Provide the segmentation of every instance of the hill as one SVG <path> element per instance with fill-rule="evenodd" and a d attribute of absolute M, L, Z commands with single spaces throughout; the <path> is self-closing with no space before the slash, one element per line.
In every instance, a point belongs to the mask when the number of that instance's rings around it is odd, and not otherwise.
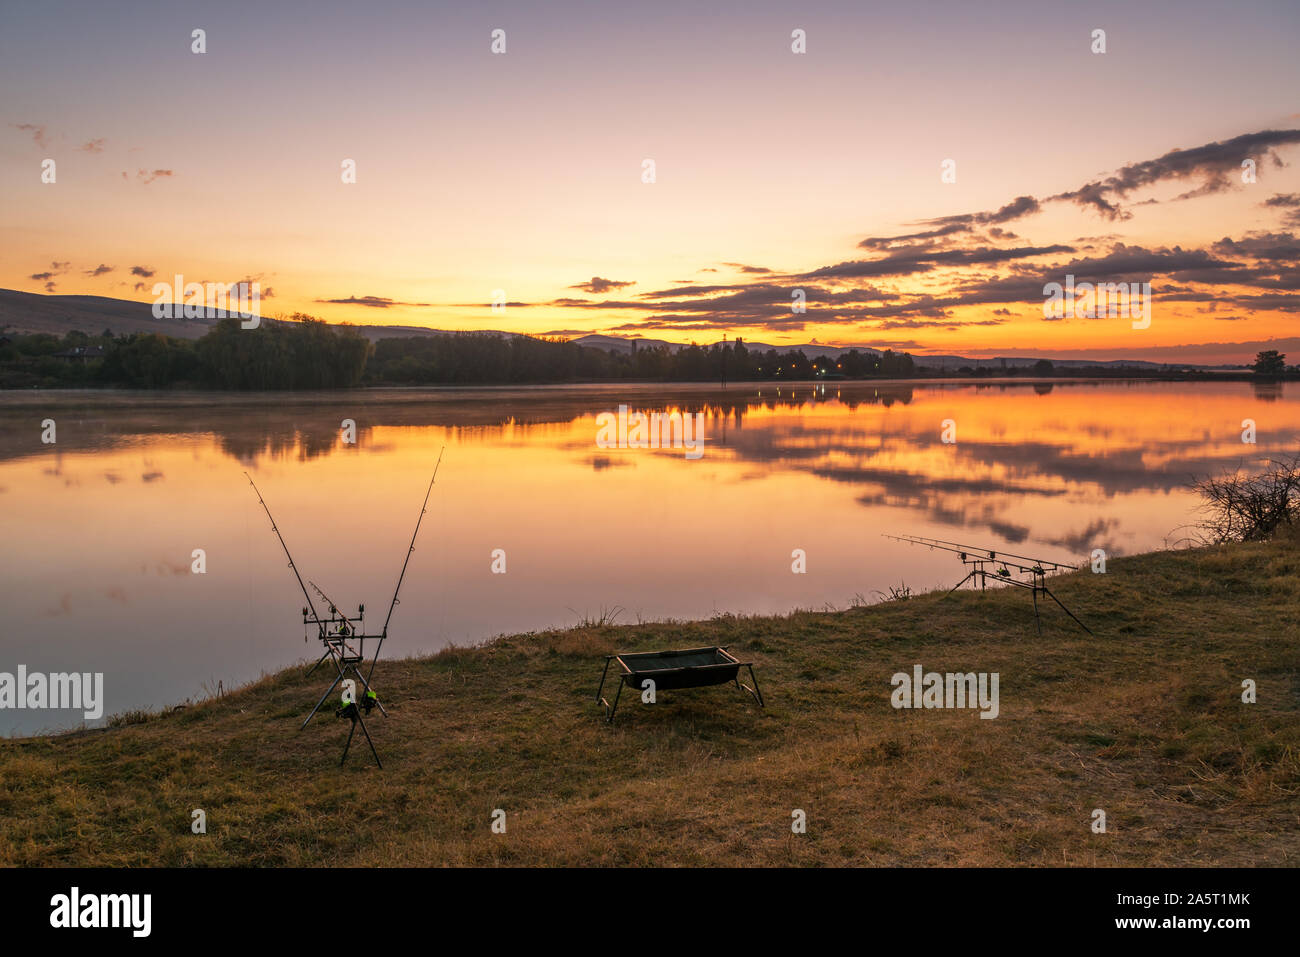
<path fill-rule="evenodd" d="M 207 332 L 217 319 L 158 319 L 152 316 L 152 303 L 93 296 L 48 295 L 0 289 L 0 331 L 15 333 L 48 333 L 60 336 L 75 330 L 95 336 L 110 328 L 114 334 L 156 333 L 186 339 L 197 339 Z M 974 369 L 1027 369 L 1045 357 L 1061 368 L 1096 370 L 1120 367 L 1156 371 L 1169 368 L 1200 369 L 1239 366 L 1252 361 L 1257 351 L 1270 348 L 1293 354 L 1300 353 L 1300 338 L 1236 343 L 1212 343 L 1174 347 L 1149 347 L 1141 350 L 1147 358 L 1093 358 L 1039 352 L 1029 356 L 983 357 L 912 353 L 918 367 L 952 373 L 965 366 Z M 879 355 L 884 350 L 865 345 L 837 346 L 817 342 L 781 345 L 745 340 L 744 345 L 752 353 L 802 351 L 808 358 L 837 357 L 854 350 L 862 354 Z M 665 347 L 675 353 L 686 346 L 658 339 L 590 334 L 571 339 L 578 345 L 626 355 L 637 349 Z M 405 325 L 356 325 L 357 329 L 372 342 L 395 338 L 451 335 L 455 331 Z M 524 334 L 499 330 L 474 330 L 481 333 L 509 338 Z"/>
<path fill-rule="evenodd" d="M 46 333 L 62 336 L 73 330 L 99 336 L 107 327 L 116 335 L 140 333 L 156 333 L 183 339 L 198 339 L 217 323 L 218 319 L 155 318 L 152 313 L 152 303 L 93 296 L 47 295 L 0 289 L 0 329 L 13 334 Z M 389 326 L 356 326 L 370 341 L 407 336 L 446 335 L 445 331 L 422 327 L 393 325 Z M 508 337 L 514 333 L 496 332 Z M 274 322 L 268 316 L 262 322 Z"/>
<path fill-rule="evenodd" d="M 842 611 L 623 626 L 600 626 L 509 637 L 420 659 L 380 661 L 376 685 L 392 716 L 368 722 L 386 764 L 381 772 L 356 742 L 345 770 L 336 767 L 346 724 L 329 716 L 297 731 L 323 684 L 296 666 L 236 692 L 158 716 L 127 715 L 115 727 L 48 738 L 0 741 L 1 864 L 14 865 L 887 865 L 1292 865 L 1300 858 L 1299 547 L 1294 540 L 1112 558 L 1106 574 L 1076 573 L 1054 580 L 1053 589 L 1098 635 L 1088 637 L 1058 612 L 1046 612 L 1043 637 L 1036 637 L 1028 598 L 1017 589 L 931 594 Z M 767 709 L 730 686 L 664 693 L 653 707 L 625 694 L 616 725 L 607 726 L 593 698 L 606 653 L 717 644 L 755 662 Z M 984 721 L 972 710 L 894 710 L 890 677 L 917 664 L 928 670 L 1000 673 L 1000 715 Z M 194 808 L 206 811 L 207 835 L 189 831 Z M 1258 704 L 1241 702 L 1244 678 L 1258 683 Z M 507 833 L 490 830 L 494 808 L 506 811 Z M 791 833 L 795 809 L 807 814 L 807 834 Z M 1092 832 L 1094 809 L 1106 811 L 1107 833 Z"/>
<path fill-rule="evenodd" d="M 218 320 L 196 319 L 158 319 L 152 316 L 152 304 L 94 296 L 68 295 L 46 295 L 0 289 L 0 330 L 21 334 L 44 333 L 62 336 L 71 331 L 80 331 L 90 335 L 100 335 L 107 327 L 115 336 L 141 333 L 159 333 L 185 339 L 197 339 L 209 330 Z"/>

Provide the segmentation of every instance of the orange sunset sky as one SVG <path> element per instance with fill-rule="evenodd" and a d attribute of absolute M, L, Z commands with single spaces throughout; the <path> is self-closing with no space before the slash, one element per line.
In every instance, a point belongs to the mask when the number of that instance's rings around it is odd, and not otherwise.
<path fill-rule="evenodd" d="M 740 337 L 779 346 L 817 341 L 944 353 L 1139 356 L 1147 349 L 1292 337 L 1300 298 L 1300 56 L 1300 6 L 1284 3 L 1004 3 L 990 9 L 963 3 L 662 3 L 613 11 L 600 3 L 482 4 L 466 10 L 432 3 L 138 4 L 8 3 L 0 13 L 0 286 L 30 292 L 148 300 L 157 280 L 259 281 L 266 315 L 306 312 L 331 321 L 574 336 L 596 332 L 688 342 Z M 1135 331 L 1128 319 L 1043 319 L 1043 284 L 1066 278 L 1152 283 L 1151 328 Z M 791 290 L 805 290 L 807 313 L 791 312 Z M 205 30 L 206 53 L 192 53 L 194 29 Z M 44 160 L 56 161 L 56 182 L 41 182 Z M 805 31 L 806 53 L 792 51 L 792 31 Z M 505 53 L 492 52 L 493 30 L 505 30 Z M 356 161 L 356 183 L 343 182 L 343 161 Z M 1093 52 L 1095 29 L 1105 30 L 1106 52 Z M 643 161 L 654 160 L 655 182 L 643 182 Z M 495 290 L 505 291 L 504 311 L 489 308 Z"/>

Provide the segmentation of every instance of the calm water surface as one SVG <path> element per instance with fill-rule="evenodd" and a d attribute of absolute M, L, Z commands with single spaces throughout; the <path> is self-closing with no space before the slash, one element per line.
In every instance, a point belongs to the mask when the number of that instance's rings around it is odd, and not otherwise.
<path fill-rule="evenodd" d="M 302 596 L 243 472 L 257 481 L 302 572 L 350 611 L 363 601 L 375 626 L 382 622 L 434 461 L 447 449 L 384 653 L 400 657 L 618 611 L 618 622 L 846 606 L 904 582 L 915 590 L 955 583 L 965 573 L 955 556 L 882 539 L 882 532 L 939 537 L 1079 562 L 1098 546 L 1113 555 L 1147 550 L 1181 538 L 1197 503 L 1185 486 L 1192 477 L 1297 450 L 1300 390 L 1247 383 L 944 383 L 770 386 L 599 386 L 281 395 L 26 392 L 0 395 L 0 500 L 7 546 L 0 560 L 7 628 L 0 638 L 0 670 L 104 672 L 106 713 L 171 704 L 315 656 L 301 629 Z M 680 450 L 598 449 L 596 416 L 622 403 L 634 410 L 705 412 L 705 452 L 693 462 Z M 79 725 L 80 713 L 3 710 L 0 734 L 24 734 Z M 807 574 L 790 572 L 794 548 L 807 552 Z M 205 550 L 207 574 L 191 574 L 192 551 Z M 1243 419 L 1256 421 L 1258 444 L 1242 443 Z M 41 443 L 43 419 L 56 420 L 57 442 Z M 507 574 L 492 574 L 493 549 L 505 550 Z M 342 442 L 343 419 L 356 420 L 356 445 Z M 940 441 L 945 419 L 955 421 L 956 444 Z"/>

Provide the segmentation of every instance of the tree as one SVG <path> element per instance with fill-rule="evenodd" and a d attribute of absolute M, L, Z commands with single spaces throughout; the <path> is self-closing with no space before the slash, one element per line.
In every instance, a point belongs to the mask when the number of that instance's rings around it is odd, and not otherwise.
<path fill-rule="evenodd" d="M 1285 355 L 1275 350 L 1266 350 L 1258 352 L 1253 368 L 1256 375 L 1282 375 L 1286 372 Z"/>
<path fill-rule="evenodd" d="M 1034 364 L 1033 369 L 1034 375 L 1042 377 L 1051 376 L 1054 374 L 1054 365 L 1050 360 L 1044 359 L 1040 359 Z"/>
<path fill-rule="evenodd" d="M 371 351 L 370 343 L 355 328 L 347 326 L 332 327 L 310 316 L 295 314 L 292 320 L 264 322 L 254 329 L 244 329 L 236 318 L 227 318 L 220 321 L 195 344 L 203 376 L 211 385 L 226 389 L 323 389 L 355 386 L 359 382 Z"/>
<path fill-rule="evenodd" d="M 1264 540 L 1270 538 L 1282 528 L 1293 524 L 1300 511 L 1300 455 L 1271 460 L 1263 473 L 1249 475 L 1233 470 L 1195 482 L 1192 487 L 1202 498 L 1205 518 L 1199 525 L 1204 539 L 1211 543 Z"/>

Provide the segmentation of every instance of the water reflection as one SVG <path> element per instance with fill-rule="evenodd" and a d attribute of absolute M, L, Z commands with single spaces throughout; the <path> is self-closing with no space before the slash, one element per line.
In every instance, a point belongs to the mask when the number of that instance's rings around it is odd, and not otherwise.
<path fill-rule="evenodd" d="M 220 680 L 228 686 L 313 653 L 301 640 L 296 587 L 242 472 L 254 474 L 304 572 L 346 605 L 386 606 L 431 466 L 443 444 L 447 453 L 393 629 L 393 653 L 418 653 L 502 633 L 566 624 L 604 607 L 623 606 L 627 620 L 844 605 L 902 580 L 915 590 L 952 582 L 946 557 L 882 540 L 880 532 L 931 535 L 1081 560 L 1096 546 L 1115 554 L 1156 547 L 1191 515 L 1190 477 L 1296 450 L 1300 408 L 1279 383 L 983 382 L 973 383 L 655 386 L 366 392 L 320 396 L 251 396 L 23 393 L 0 396 L 0 491 L 10 546 L 1 560 L 11 628 L 0 640 L 0 669 L 104 671 L 108 712 L 178 701 Z M 706 452 L 697 462 L 678 450 L 598 449 L 596 416 L 624 404 L 642 412 L 704 413 Z M 68 715 L 0 712 L 0 733 L 77 724 Z M 492 575 L 489 555 L 498 547 L 508 552 L 508 574 Z M 807 552 L 807 574 L 791 574 L 791 551 Z M 41 444 L 42 421 L 57 422 L 57 443 Z M 1241 442 L 1246 418 L 1256 420 L 1258 445 Z M 191 573 L 192 552 L 206 552 L 207 573 Z M 356 444 L 343 442 L 343 419 L 356 421 Z M 941 440 L 944 420 L 954 422 L 956 443 Z"/>

